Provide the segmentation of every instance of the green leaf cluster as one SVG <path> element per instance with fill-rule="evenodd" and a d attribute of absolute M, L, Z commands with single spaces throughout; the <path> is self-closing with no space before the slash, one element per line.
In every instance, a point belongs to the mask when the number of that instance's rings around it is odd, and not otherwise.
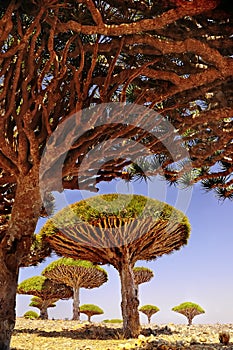
<path fill-rule="evenodd" d="M 31 298 L 31 302 L 30 302 L 29 306 L 38 308 L 40 309 L 43 304 L 44 301 L 45 300 L 39 297 L 35 296 Z M 50 307 L 56 307 L 56 304 L 52 302 L 47 306 Z"/>
<path fill-rule="evenodd" d="M 92 304 L 84 304 L 80 306 L 80 311 L 81 313 L 90 312 L 97 314 L 103 314 L 104 312 L 101 308 L 96 305 Z"/>
<path fill-rule="evenodd" d="M 35 319 L 39 318 L 38 312 L 37 314 L 35 311 L 30 310 L 26 312 L 25 312 L 23 316 L 25 318 L 31 319 Z"/>
<path fill-rule="evenodd" d="M 34 276 L 27 279 L 26 279 L 18 285 L 18 291 L 23 291 L 26 293 L 32 290 L 37 291 L 41 291 L 45 288 L 45 284 L 46 278 L 43 276 Z"/>
<path fill-rule="evenodd" d="M 85 260 L 78 260 L 70 258 L 66 258 L 64 257 L 52 262 L 42 271 L 42 275 L 43 275 L 47 272 L 51 271 L 58 266 L 64 265 L 67 266 L 75 266 L 87 268 L 94 268 L 102 272 L 106 275 L 107 275 L 107 272 L 102 268 L 97 265 L 95 265 L 89 261 Z"/>
<path fill-rule="evenodd" d="M 168 221 L 181 224 L 187 227 L 187 232 L 190 232 L 190 225 L 186 216 L 180 211 L 166 203 L 140 195 L 110 194 L 96 196 L 77 202 L 66 207 L 60 211 L 44 225 L 40 232 L 41 236 L 51 235 L 59 232 L 59 227 L 62 228 L 76 226 L 84 222 L 88 222 L 90 223 L 98 219 L 105 218 L 111 216 L 115 216 L 119 218 L 136 218 L 141 219 L 147 217 L 151 217 L 156 221 Z"/>
<path fill-rule="evenodd" d="M 145 305 L 139 308 L 139 311 L 143 312 L 146 311 L 152 311 L 157 312 L 161 310 L 157 307 L 158 306 L 148 304 L 146 305 Z"/>
<path fill-rule="evenodd" d="M 145 271 L 146 272 L 151 272 L 153 275 L 153 271 L 150 269 L 145 267 L 141 267 L 137 266 L 139 267 L 134 267 L 133 270 L 135 272 Z"/>
<path fill-rule="evenodd" d="M 195 309 L 200 313 L 205 313 L 204 309 L 201 308 L 198 304 L 191 302 L 184 302 L 179 305 L 172 308 L 172 312 L 173 311 L 179 312 L 184 311 L 188 309 Z"/>
<path fill-rule="evenodd" d="M 124 321 L 121 319 L 106 319 L 102 321 L 105 323 L 121 323 Z"/>

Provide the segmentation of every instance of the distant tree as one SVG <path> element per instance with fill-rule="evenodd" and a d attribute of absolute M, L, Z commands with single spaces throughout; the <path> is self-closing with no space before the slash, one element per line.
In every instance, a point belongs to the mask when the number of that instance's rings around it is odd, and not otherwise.
<path fill-rule="evenodd" d="M 153 277 L 154 275 L 153 271 L 148 268 L 144 267 L 135 267 L 133 268 L 134 280 L 137 294 L 138 296 L 138 288 L 139 284 L 145 283 L 150 281 Z"/>
<path fill-rule="evenodd" d="M 48 314 L 47 309 L 53 307 L 57 306 L 56 305 L 55 302 L 59 299 L 49 299 L 49 300 L 38 297 L 34 296 L 36 297 L 32 297 L 29 306 L 37 308 L 40 310 L 40 317 L 38 318 L 44 319 L 48 319 Z"/>
<path fill-rule="evenodd" d="M 26 312 L 25 312 L 23 316 L 24 318 L 33 319 L 38 319 L 39 317 L 38 313 L 34 312 L 36 311 L 30 310 Z"/>
<path fill-rule="evenodd" d="M 197 304 L 190 302 L 184 302 L 179 305 L 172 308 L 172 311 L 174 311 L 183 315 L 187 317 L 188 321 L 188 325 L 190 326 L 194 317 L 203 313 L 205 313 L 205 311 Z"/>
<path fill-rule="evenodd" d="M 121 290 L 122 300 L 121 304 L 124 333 L 125 337 L 137 337 L 140 332 L 140 327 L 138 307 L 139 303 L 137 296 L 133 272 L 134 264 L 139 260 L 150 260 L 179 249 L 187 243 L 190 230 L 190 225 L 186 216 L 180 211 L 165 203 L 138 195 L 107 194 L 90 198 L 68 206 L 59 212 L 45 224 L 40 233 L 44 240 L 60 255 L 74 258 L 87 259 L 94 263 L 111 264 L 118 270 L 121 281 Z"/>
<path fill-rule="evenodd" d="M 98 266 L 94 265 L 89 261 L 83 260 L 75 260 L 71 258 L 61 258 L 51 263 L 42 271 L 42 275 L 54 282 L 59 283 L 63 283 L 73 289 L 73 320 L 80 320 L 80 312 L 79 308 L 80 300 L 79 294 L 80 288 L 85 288 L 89 289 L 98 287 L 107 281 L 107 275 L 106 271 Z"/>
<path fill-rule="evenodd" d="M 80 313 L 82 313 L 86 314 L 88 318 L 88 322 L 91 322 L 91 317 L 95 315 L 99 315 L 104 313 L 104 312 L 101 308 L 96 305 L 92 304 L 84 304 L 80 306 Z"/>
<path fill-rule="evenodd" d="M 60 299 L 68 299 L 72 297 L 73 293 L 72 289 L 65 284 L 61 284 L 55 283 L 48 279 L 43 276 L 34 276 L 23 281 L 18 285 L 17 292 L 19 294 L 27 294 L 35 296 L 40 298 L 44 300 L 44 307 L 41 311 L 40 318 L 44 319 L 48 319 L 47 307 L 52 303 Z"/>
<path fill-rule="evenodd" d="M 139 308 L 139 312 L 140 311 L 146 315 L 148 319 L 148 323 L 150 324 L 151 318 L 153 315 L 159 311 L 161 310 L 156 306 L 147 304 L 148 305 L 145 305 Z"/>

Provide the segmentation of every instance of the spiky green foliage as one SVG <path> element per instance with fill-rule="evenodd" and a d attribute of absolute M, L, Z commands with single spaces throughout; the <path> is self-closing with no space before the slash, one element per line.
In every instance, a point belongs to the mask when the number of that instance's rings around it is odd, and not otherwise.
<path fill-rule="evenodd" d="M 52 262 L 42 271 L 42 275 L 48 278 L 56 283 L 63 283 L 71 287 L 75 290 L 82 288 L 94 288 L 99 286 L 107 281 L 107 272 L 102 268 L 97 265 L 92 264 L 90 261 L 84 260 L 78 260 L 70 258 L 61 258 Z"/>
<path fill-rule="evenodd" d="M 136 195 L 109 194 L 93 197 L 68 206 L 58 213 L 44 225 L 40 233 L 48 243 L 58 254 L 69 257 L 89 260 L 94 263 L 111 264 L 118 270 L 121 280 L 122 301 L 121 305 L 122 309 L 124 333 L 126 337 L 137 336 L 140 327 L 136 286 L 133 275 L 134 264 L 139 260 L 151 260 L 179 249 L 188 242 L 190 231 L 190 225 L 188 219 L 182 212 L 167 204 L 144 196 Z"/>
<path fill-rule="evenodd" d="M 73 320 L 79 320 L 80 311 L 79 306 L 80 299 L 79 294 L 80 288 L 94 288 L 98 287 L 107 281 L 107 272 L 103 269 L 98 266 L 93 264 L 89 261 L 85 260 L 77 260 L 70 258 L 61 258 L 51 263 L 42 271 L 42 275 L 48 278 L 57 283 L 63 283 L 69 286 L 73 289 Z"/>
<path fill-rule="evenodd" d="M 153 271 L 151 269 L 144 267 L 135 267 L 133 268 L 134 278 L 135 284 L 138 285 L 144 283 L 149 282 L 154 275 Z"/>
<path fill-rule="evenodd" d="M 86 222 L 91 223 L 95 221 L 104 219 L 112 216 L 121 219 L 138 219 L 138 220 L 150 217 L 155 221 L 172 221 L 175 223 L 179 223 L 183 225 L 189 235 L 190 229 L 190 225 L 186 216 L 182 212 L 167 204 L 145 196 L 137 195 L 109 194 L 96 196 L 70 205 L 63 209 L 52 218 L 48 220 L 39 233 L 42 237 L 55 234 L 59 232 L 59 228 L 74 227 L 82 224 Z"/>
<path fill-rule="evenodd" d="M 36 311 L 28 310 L 30 311 L 25 312 L 23 316 L 24 318 L 33 319 L 38 319 L 39 317 L 38 313 L 34 312 Z"/>
<path fill-rule="evenodd" d="M 70 205 L 59 212 L 44 225 L 40 232 L 40 236 L 59 254 L 65 256 L 74 258 L 87 259 L 95 263 L 112 263 L 116 266 L 119 256 L 113 259 L 113 251 L 110 252 L 107 248 L 115 247 L 128 246 L 132 245 L 131 250 L 133 254 L 133 264 L 138 260 L 149 260 L 171 252 L 175 249 L 179 249 L 182 245 L 187 244 L 191 228 L 188 219 L 182 212 L 171 206 L 163 202 L 140 195 L 107 194 L 89 198 L 85 200 Z M 142 246 L 147 246 L 149 249 L 142 249 Z M 160 235 L 155 240 L 156 234 Z M 89 248 L 90 244 L 92 247 L 91 251 Z"/>
<path fill-rule="evenodd" d="M 148 311 L 154 311 L 154 313 L 160 311 L 160 310 L 157 306 L 148 304 L 146 305 L 145 305 L 139 308 L 139 311 L 143 312 Z"/>
<path fill-rule="evenodd" d="M 188 321 L 188 325 L 190 325 L 192 324 L 192 320 L 194 317 L 203 313 L 205 313 L 205 310 L 201 308 L 202 307 L 197 304 L 192 302 L 184 302 L 179 305 L 172 308 L 172 311 L 174 311 L 183 315 L 187 317 Z"/>
<path fill-rule="evenodd" d="M 96 315 L 100 315 L 104 313 L 104 312 L 101 308 L 96 305 L 92 304 L 84 304 L 80 306 L 80 313 L 83 313 L 87 315 L 88 317 L 88 321 L 90 321 L 92 316 Z"/>
<path fill-rule="evenodd" d="M 185 311 L 189 309 L 193 309 L 197 310 L 197 312 L 201 313 L 205 313 L 205 312 L 198 304 L 191 302 L 184 302 L 179 305 L 172 308 L 172 311 L 178 312 Z"/>
<path fill-rule="evenodd" d="M 58 284 L 51 281 L 43 276 L 33 276 L 33 277 L 26 279 L 19 284 L 17 289 L 17 293 L 22 294 L 27 294 L 37 296 L 43 298 L 48 298 L 67 299 L 71 297 L 73 293 L 71 288 L 63 284 Z"/>
<path fill-rule="evenodd" d="M 44 290 L 46 285 L 45 284 L 46 278 L 42 276 L 33 276 L 21 282 L 18 286 L 18 292 L 20 291 L 24 291 L 25 293 L 25 294 L 33 290 L 36 292 L 40 292 Z"/>
<path fill-rule="evenodd" d="M 146 305 L 145 305 L 139 308 L 139 312 L 140 311 L 145 314 L 148 318 L 148 323 L 150 323 L 152 315 L 153 315 L 159 311 L 161 310 L 157 307 L 158 306 L 148 304 Z"/>
<path fill-rule="evenodd" d="M 38 308 L 40 311 L 40 319 L 46 320 L 47 318 L 48 320 L 48 308 L 55 307 L 55 302 L 59 301 L 57 297 L 53 297 L 53 293 L 46 293 L 48 294 L 42 292 L 40 297 L 35 296 L 31 298 L 31 303 L 28 305 L 30 306 Z"/>
<path fill-rule="evenodd" d="M 96 314 L 103 314 L 103 310 L 99 307 L 97 305 L 91 304 L 84 304 L 80 306 L 80 311 L 81 313 L 85 313 L 86 311 L 90 312 L 94 312 Z"/>
<path fill-rule="evenodd" d="M 141 267 L 138 266 L 136 267 L 134 267 L 133 271 L 135 272 L 139 272 L 143 271 L 152 273 L 153 275 L 153 271 L 150 269 L 145 267 L 139 266 Z"/>
<path fill-rule="evenodd" d="M 41 309 L 41 308 L 43 305 L 44 299 L 34 296 L 36 297 L 32 297 L 29 306 L 34 307 Z M 47 307 L 48 308 L 52 307 L 56 307 L 56 304 L 53 302 L 52 302 L 48 304 Z"/>
<path fill-rule="evenodd" d="M 68 258 L 63 257 L 50 263 L 42 272 L 42 275 L 46 275 L 47 272 L 52 271 L 57 267 L 60 266 L 67 266 L 82 267 L 87 269 L 89 268 L 96 269 L 100 271 L 105 275 L 107 276 L 107 272 L 104 269 L 97 265 L 95 265 L 91 262 L 87 260 L 80 260 L 76 259 Z"/>
<path fill-rule="evenodd" d="M 102 321 L 105 323 L 121 323 L 124 321 L 121 319 L 106 319 Z"/>

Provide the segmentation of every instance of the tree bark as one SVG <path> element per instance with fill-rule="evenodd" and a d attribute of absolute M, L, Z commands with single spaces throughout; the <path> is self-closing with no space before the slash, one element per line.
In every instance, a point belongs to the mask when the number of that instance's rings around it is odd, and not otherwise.
<path fill-rule="evenodd" d="M 42 306 L 40 313 L 40 319 L 45 320 L 49 319 L 48 318 L 48 313 L 47 306 L 43 307 Z"/>
<path fill-rule="evenodd" d="M 193 317 L 192 316 L 188 316 L 188 326 L 191 326 L 192 325 L 192 321 Z"/>
<path fill-rule="evenodd" d="M 0 350 L 8 350 L 10 347 L 10 343 L 11 337 L 15 324 L 15 310 L 16 294 L 18 274 L 18 268 L 15 256 L 4 251 L 0 249 L 0 264 L 1 268 L 0 273 Z"/>
<path fill-rule="evenodd" d="M 71 319 L 76 320 L 78 320 L 79 322 L 80 318 L 80 309 L 79 304 L 80 306 L 80 301 L 79 292 L 80 288 L 73 288 L 73 318 Z"/>
<path fill-rule="evenodd" d="M 135 338 L 139 336 L 140 332 L 140 325 L 138 308 L 139 302 L 137 298 L 137 294 L 134 281 L 134 277 L 132 268 L 129 262 L 125 261 L 126 262 L 122 263 L 118 270 L 119 274 L 120 274 L 122 299 L 121 305 L 123 321 L 123 330 L 125 338 Z"/>
<path fill-rule="evenodd" d="M 10 342 L 15 323 L 15 310 L 16 294 L 18 278 L 18 273 L 21 260 L 27 254 L 29 254 L 31 243 L 31 236 L 34 232 L 40 212 L 41 202 L 39 192 L 38 177 L 31 173 L 30 175 L 25 175 L 18 179 L 17 188 L 14 205 L 12 209 L 11 217 L 8 224 L 8 228 L 3 232 L 1 232 L 0 241 L 0 326 L 0 350 L 8 350 L 10 347 Z"/>

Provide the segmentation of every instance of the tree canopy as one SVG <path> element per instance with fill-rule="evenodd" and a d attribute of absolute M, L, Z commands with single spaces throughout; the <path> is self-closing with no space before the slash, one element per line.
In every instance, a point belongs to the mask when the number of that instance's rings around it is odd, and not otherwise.
<path fill-rule="evenodd" d="M 71 205 L 63 209 L 46 222 L 40 232 L 42 239 L 57 253 L 61 255 L 74 258 L 87 259 L 94 263 L 111 264 L 118 270 L 121 279 L 122 309 L 124 333 L 126 337 L 133 337 L 138 336 L 140 328 L 139 320 L 137 290 L 134 278 L 133 267 L 138 260 L 151 260 L 179 249 L 188 242 L 190 231 L 190 225 L 188 219 L 182 212 L 167 204 L 144 196 L 138 195 L 106 194 L 89 198 Z"/>
<path fill-rule="evenodd" d="M 1 110 L 1 213 L 9 213 L 14 205 L 18 174 L 26 174 L 38 164 L 47 139 L 61 122 L 69 115 L 84 108 L 104 102 L 125 101 L 144 105 L 158 112 L 174 125 L 176 133 L 183 137 L 185 146 L 189 152 L 193 170 L 186 177 L 186 183 L 202 181 L 206 189 L 216 189 L 219 196 L 232 198 L 232 151 L 230 134 L 232 129 L 232 47 L 231 40 L 232 10 L 226 1 L 179 1 L 172 0 L 135 2 L 130 0 L 117 2 L 108 0 L 102 2 L 85 0 L 77 2 L 73 0 L 52 2 L 44 0 L 43 4 L 19 0 L 15 2 L 6 1 L 0 8 L 1 48 L 1 64 L 0 68 L 1 94 L 0 106 Z M 97 147 L 103 139 L 121 137 L 132 138 L 149 148 L 154 157 L 150 162 L 151 173 L 158 171 L 157 167 L 153 167 L 153 159 L 162 164 L 164 174 L 169 181 L 176 182 L 186 168 L 170 166 L 174 161 L 164 145 L 154 142 L 153 136 L 139 129 L 141 122 L 133 119 L 134 128 L 114 124 L 114 131 L 110 124 L 90 129 L 90 124 L 85 119 L 79 123 L 85 130 L 68 155 L 63 168 L 62 183 L 64 188 L 77 189 L 81 183 L 89 190 L 100 181 L 125 176 L 124 167 L 133 162 L 121 156 L 118 146 L 118 157 L 114 157 L 100 168 L 99 160 L 93 160 L 89 170 L 77 181 L 78 173 L 82 160 L 91 147 Z M 140 168 L 129 170 L 128 178 L 136 178 L 140 173 Z M 164 138 L 169 135 L 161 120 L 161 132 Z M 150 120 L 151 131 L 157 124 L 159 120 Z M 99 149 L 99 158 L 105 158 L 103 149 Z M 50 182 L 56 187 L 50 177 Z"/>
<path fill-rule="evenodd" d="M 48 313 L 47 309 L 56 306 L 55 302 L 58 301 L 58 298 L 48 298 L 50 299 L 46 298 L 46 299 L 39 297 L 35 296 L 31 298 L 31 302 L 30 302 L 29 306 L 37 308 L 40 310 L 40 318 L 43 319 L 48 319 Z"/>
<path fill-rule="evenodd" d="M 119 249 L 129 249 L 130 253 L 129 261 L 133 266 L 137 260 L 147 260 L 154 259 L 164 254 L 169 253 L 187 243 L 190 231 L 190 225 L 186 216 L 180 211 L 165 203 L 144 196 L 138 195 L 108 194 L 92 197 L 70 205 L 60 211 L 45 223 L 40 232 L 42 239 L 48 242 L 49 246 L 59 254 L 64 256 L 76 258 L 87 259 L 95 263 L 108 263 L 113 264 L 117 269 L 120 263 Z"/>
<path fill-rule="evenodd" d="M 72 289 L 63 284 L 61 284 L 55 283 L 51 281 L 43 276 L 33 276 L 21 282 L 18 286 L 17 293 L 22 294 L 27 294 L 36 296 L 41 298 L 54 299 L 68 299 L 73 296 L 72 295 Z"/>
<path fill-rule="evenodd" d="M 148 319 L 148 321 L 149 325 L 151 321 L 151 317 L 160 310 L 157 306 L 148 304 L 146 305 L 145 305 L 139 308 L 139 312 L 140 311 L 146 315 Z"/>
<path fill-rule="evenodd" d="M 80 298 L 79 294 L 80 288 L 85 288 L 89 289 L 98 287 L 107 281 L 107 274 L 105 270 L 97 265 L 93 265 L 90 261 L 84 260 L 77 260 L 70 258 L 62 258 L 52 262 L 42 271 L 42 275 L 51 280 L 52 282 L 64 284 L 72 288 L 73 292 L 73 320 L 79 320 L 80 312 Z"/>
<path fill-rule="evenodd" d="M 83 313 L 87 315 L 88 317 L 88 321 L 91 322 L 91 317 L 95 315 L 100 315 L 104 313 L 104 312 L 101 308 L 96 305 L 92 304 L 84 304 L 80 306 L 80 313 Z"/>
<path fill-rule="evenodd" d="M 178 313 L 182 314 L 187 317 L 188 321 L 188 325 L 190 325 L 192 324 L 192 320 L 194 317 L 203 313 L 205 313 L 205 310 L 201 308 L 198 304 L 191 302 L 184 302 L 179 305 L 172 308 L 172 311 L 178 312 Z"/>
<path fill-rule="evenodd" d="M 152 270 L 148 268 L 144 267 L 138 267 L 138 266 L 133 268 L 134 278 L 135 284 L 137 285 L 148 282 L 154 277 L 154 274 Z"/>

